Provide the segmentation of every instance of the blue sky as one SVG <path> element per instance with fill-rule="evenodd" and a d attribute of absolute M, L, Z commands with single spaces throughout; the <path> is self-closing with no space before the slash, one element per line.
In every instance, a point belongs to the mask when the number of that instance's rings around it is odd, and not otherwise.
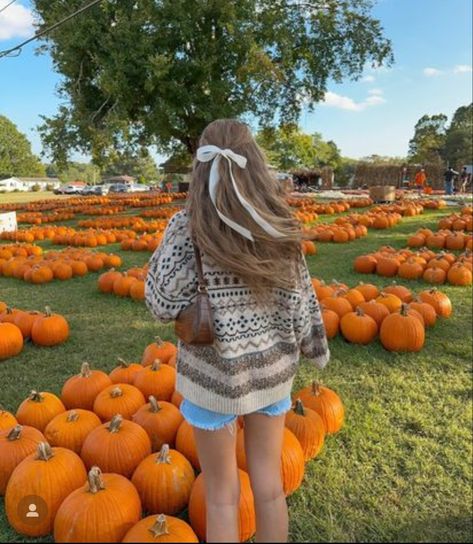
<path fill-rule="evenodd" d="M 395 62 L 391 69 L 372 70 L 368 67 L 361 81 L 339 84 L 329 83 L 325 103 L 317 105 L 314 112 L 303 111 L 299 122 L 306 132 L 320 132 L 324 138 L 334 140 L 345 156 L 360 157 L 374 153 L 384 155 L 404 155 L 416 121 L 424 114 L 446 113 L 450 117 L 457 107 L 472 102 L 472 0 L 378 0 L 373 12 L 381 21 L 387 35 L 393 42 Z M 50 59 L 44 55 L 34 55 L 34 45 L 28 45 L 18 57 L 0 59 L 0 113 L 11 119 L 29 138 L 36 153 L 41 152 L 41 142 L 34 128 L 40 123 L 40 115 L 52 115 L 60 102 L 55 92 L 60 76 L 53 71 Z M 11 47 L 32 34 L 29 0 L 18 0 L 0 15 L 0 49 Z M 10 1 L 0 0 L 0 9 Z"/>

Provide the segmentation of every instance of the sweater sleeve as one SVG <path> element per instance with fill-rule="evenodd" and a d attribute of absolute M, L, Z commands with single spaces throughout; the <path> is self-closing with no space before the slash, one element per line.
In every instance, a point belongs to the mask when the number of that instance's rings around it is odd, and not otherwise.
<path fill-rule="evenodd" d="M 294 322 L 295 332 L 299 342 L 301 353 L 315 364 L 320 369 L 324 368 L 329 361 L 330 355 L 326 333 L 319 304 L 313 288 L 310 275 L 305 258 L 302 255 L 299 267 L 301 287 L 301 304 L 297 311 Z"/>
<path fill-rule="evenodd" d="M 145 286 L 145 298 L 147 306 L 155 318 L 161 322 L 166 323 L 175 320 L 181 310 L 189 305 L 197 293 L 197 280 L 194 262 L 194 255 L 185 217 L 184 212 L 179 212 L 172 217 L 167 226 L 162 240 L 150 260 Z"/>

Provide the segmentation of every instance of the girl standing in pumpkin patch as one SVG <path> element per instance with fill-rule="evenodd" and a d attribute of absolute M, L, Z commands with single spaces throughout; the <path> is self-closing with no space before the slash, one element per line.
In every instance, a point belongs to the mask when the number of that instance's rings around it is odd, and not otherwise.
<path fill-rule="evenodd" d="M 197 299 L 199 282 L 194 241 L 200 256 L 212 314 L 214 337 L 212 345 L 193 345 L 179 340 L 177 363 L 177 389 L 185 399 L 180 407 L 184 417 L 193 427 L 200 461 L 205 481 L 207 516 L 207 542 L 240 542 L 238 513 L 240 492 L 236 456 L 236 421 L 238 416 L 244 416 L 247 464 L 255 501 L 257 542 L 287 542 L 288 529 L 287 508 L 280 473 L 280 463 L 285 417 L 291 405 L 290 393 L 301 352 L 321 369 L 328 363 L 329 355 L 326 334 L 306 263 L 301 250 L 301 231 L 279 189 L 277 180 L 270 175 L 263 155 L 246 124 L 233 120 L 217 120 L 208 125 L 201 136 L 194 163 L 187 208 L 175 215 L 169 222 L 161 244 L 151 259 L 146 286 L 146 301 L 153 315 L 162 322 L 174 321 L 181 312 Z"/>

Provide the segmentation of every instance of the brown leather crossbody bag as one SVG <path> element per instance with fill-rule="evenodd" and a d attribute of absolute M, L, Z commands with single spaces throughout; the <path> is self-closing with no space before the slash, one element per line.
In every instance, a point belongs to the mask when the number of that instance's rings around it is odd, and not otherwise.
<path fill-rule="evenodd" d="M 205 278 L 204 278 L 200 251 L 194 241 L 193 243 L 194 253 L 196 262 L 198 285 L 197 289 L 198 293 L 194 302 L 180 312 L 175 322 L 175 333 L 184 343 L 195 345 L 209 345 L 213 343 L 214 339 L 214 329 L 212 311 Z"/>

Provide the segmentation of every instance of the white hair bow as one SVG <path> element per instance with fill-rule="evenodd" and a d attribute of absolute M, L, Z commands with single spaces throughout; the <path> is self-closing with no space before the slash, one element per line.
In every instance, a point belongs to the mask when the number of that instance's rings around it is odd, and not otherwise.
<path fill-rule="evenodd" d="M 220 158 L 223 156 L 228 161 L 230 176 L 235 193 L 242 205 L 260 227 L 271 236 L 275 238 L 282 237 L 285 235 L 279 232 L 262 217 L 258 213 L 248 201 L 243 197 L 239 191 L 232 172 L 232 161 L 236 163 L 240 168 L 246 168 L 247 160 L 244 156 L 235 153 L 230 149 L 222 149 L 217 146 L 211 145 L 206 145 L 198 148 L 196 156 L 198 161 L 203 162 L 208 162 L 213 160 L 210 171 L 209 180 L 209 191 L 210 197 L 221 220 L 233 229 L 249 240 L 254 241 L 252 233 L 247 229 L 227 217 L 218 210 L 216 203 L 216 191 L 218 183 L 220 179 L 219 168 Z"/>

